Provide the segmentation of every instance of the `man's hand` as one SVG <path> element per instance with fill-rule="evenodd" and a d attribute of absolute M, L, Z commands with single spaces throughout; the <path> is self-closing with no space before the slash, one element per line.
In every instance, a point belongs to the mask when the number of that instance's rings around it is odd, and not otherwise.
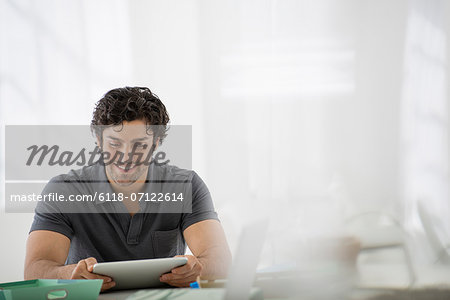
<path fill-rule="evenodd" d="M 186 264 L 182 266 L 172 269 L 170 273 L 164 274 L 160 277 L 160 281 L 176 287 L 189 287 L 189 284 L 195 281 L 199 275 L 200 276 L 203 267 L 199 260 L 195 256 L 189 255 L 178 255 L 174 257 L 186 257 L 188 260 Z"/>
<path fill-rule="evenodd" d="M 102 292 L 111 288 L 115 286 L 115 282 L 109 277 L 100 275 L 93 273 L 93 267 L 98 261 L 93 257 L 89 257 L 89 258 L 81 260 L 78 263 L 74 268 L 71 275 L 71 279 L 103 279 L 103 284 L 101 290 Z"/>

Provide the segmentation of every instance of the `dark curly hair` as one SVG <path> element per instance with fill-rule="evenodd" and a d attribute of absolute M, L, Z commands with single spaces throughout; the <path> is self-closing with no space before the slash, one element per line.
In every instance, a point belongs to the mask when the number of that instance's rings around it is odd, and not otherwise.
<path fill-rule="evenodd" d="M 109 91 L 97 102 L 93 113 L 93 117 L 91 123 L 91 129 L 102 141 L 102 133 L 104 128 L 108 126 L 121 125 L 125 121 L 132 121 L 141 119 L 146 121 L 147 129 L 152 131 L 155 139 L 159 138 L 160 145 L 167 135 L 169 119 L 169 116 L 165 106 L 157 96 L 151 92 L 150 88 L 144 87 L 125 87 L 123 88 L 117 88 Z"/>

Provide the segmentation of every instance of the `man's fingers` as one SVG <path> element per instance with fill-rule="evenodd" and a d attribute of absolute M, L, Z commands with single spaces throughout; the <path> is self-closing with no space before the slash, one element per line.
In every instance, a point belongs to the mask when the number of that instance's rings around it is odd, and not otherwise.
<path fill-rule="evenodd" d="M 162 282 L 167 282 L 177 280 L 184 280 L 189 277 L 194 276 L 196 279 L 197 273 L 194 271 L 193 271 L 183 274 L 172 274 L 170 273 L 162 275 L 160 278 Z"/>
<path fill-rule="evenodd" d="M 188 256 L 183 256 L 188 258 L 188 262 L 184 265 L 173 269 L 170 271 L 174 274 L 184 274 L 190 272 L 190 271 L 199 267 L 200 267 L 197 260 L 192 258 Z M 176 256 L 174 257 L 178 257 L 180 256 Z"/>
<path fill-rule="evenodd" d="M 83 277 L 85 279 L 102 279 L 97 277 L 99 276 L 97 275 L 86 270 L 87 271 L 85 271 L 81 273 L 81 277 Z"/>
<path fill-rule="evenodd" d="M 87 269 L 89 272 L 93 272 L 93 267 L 96 263 L 97 265 L 97 260 L 93 257 L 89 257 L 84 260 L 86 264 L 87 268 Z"/>
<path fill-rule="evenodd" d="M 172 268 L 171 273 L 165 274 L 160 277 L 160 281 L 176 287 L 187 287 L 190 283 L 194 282 L 201 273 L 203 268 L 199 261 L 193 256 L 174 256 L 177 257 L 186 257 L 188 260 L 187 264 L 173 269 Z"/>
<path fill-rule="evenodd" d="M 103 283 L 101 290 L 102 292 L 111 288 L 115 286 L 117 284 L 113 281 L 107 283 Z"/>
<path fill-rule="evenodd" d="M 78 262 L 74 269 L 72 273 L 71 279 L 78 279 L 82 278 L 82 274 L 86 272 L 87 271 L 87 267 L 85 262 L 86 261 L 82 260 Z"/>
<path fill-rule="evenodd" d="M 188 263 L 187 264 L 173 269 L 170 271 L 174 274 L 183 274 L 189 272 L 193 269 L 193 267 L 195 266 Z"/>
<path fill-rule="evenodd" d="M 112 282 L 112 278 L 107 276 L 104 276 L 99 274 L 93 273 L 93 268 L 96 263 L 97 265 L 97 261 L 94 257 L 90 257 L 84 260 L 88 269 L 86 270 L 97 277 L 91 279 L 101 279 L 105 281 L 103 282 Z"/>
<path fill-rule="evenodd" d="M 105 291 L 115 286 L 116 284 L 110 277 L 98 275 L 94 273 L 91 273 L 87 271 L 85 271 L 82 275 L 83 278 L 86 279 L 102 279 L 103 281 L 101 289 L 101 292 Z"/>
<path fill-rule="evenodd" d="M 112 278 L 107 276 L 97 275 L 97 279 L 101 279 L 105 282 L 103 283 L 108 283 L 113 281 L 113 279 Z"/>
<path fill-rule="evenodd" d="M 109 283 L 113 281 L 110 277 L 98 274 L 93 273 L 88 269 L 92 269 L 93 265 L 97 262 L 95 258 L 90 258 L 79 261 L 79 262 L 76 266 L 72 274 L 72 279 L 100 279 L 104 281 L 104 283 Z"/>
<path fill-rule="evenodd" d="M 86 279 L 100 279 L 104 281 L 104 283 L 108 283 L 113 281 L 111 277 L 100 275 L 95 273 L 85 272 L 82 276 Z"/>

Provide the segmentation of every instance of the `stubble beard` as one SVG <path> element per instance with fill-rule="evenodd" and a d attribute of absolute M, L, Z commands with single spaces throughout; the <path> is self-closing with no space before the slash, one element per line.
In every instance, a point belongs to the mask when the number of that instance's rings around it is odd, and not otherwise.
<path fill-rule="evenodd" d="M 133 172 L 129 174 L 124 174 L 118 173 L 121 171 L 116 170 L 114 164 L 109 164 L 106 169 L 111 178 L 117 185 L 124 186 L 124 187 L 129 186 L 135 183 L 144 173 L 148 168 L 142 164 L 143 165 L 136 166 L 136 170 Z"/>

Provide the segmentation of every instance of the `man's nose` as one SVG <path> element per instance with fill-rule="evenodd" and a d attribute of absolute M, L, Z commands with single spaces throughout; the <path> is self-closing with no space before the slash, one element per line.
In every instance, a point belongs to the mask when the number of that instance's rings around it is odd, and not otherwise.
<path fill-rule="evenodd" d="M 132 146 L 130 145 L 124 144 L 121 148 L 120 150 L 123 152 L 123 162 L 125 163 L 129 161 L 131 157 L 132 160 L 131 151 L 132 153 Z"/>

